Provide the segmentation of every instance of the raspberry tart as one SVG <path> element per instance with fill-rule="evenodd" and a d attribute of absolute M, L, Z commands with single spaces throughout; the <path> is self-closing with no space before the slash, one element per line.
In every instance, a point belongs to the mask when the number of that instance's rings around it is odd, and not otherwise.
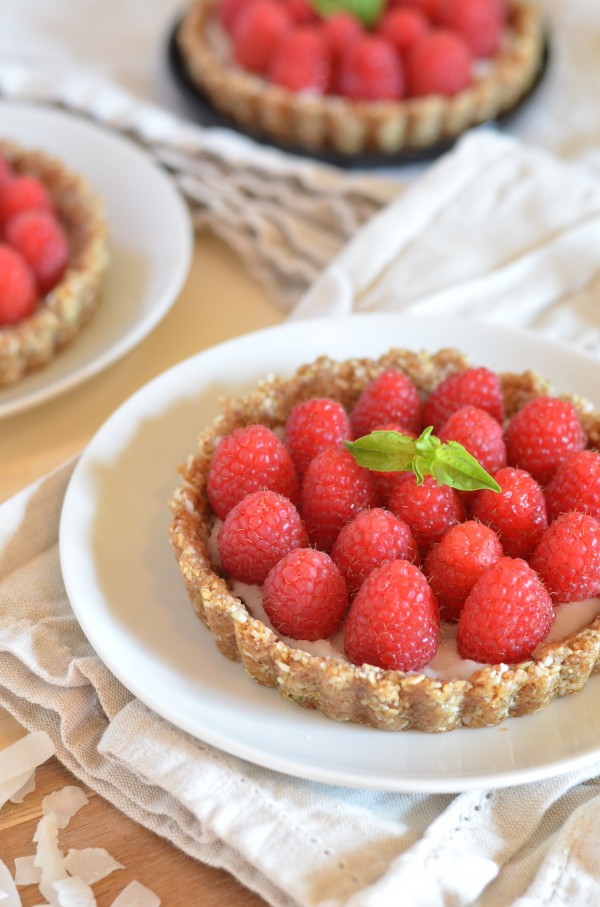
<path fill-rule="evenodd" d="M 60 161 L 38 150 L 26 149 L 12 142 L 0 142 L 0 387 L 13 384 L 29 372 L 47 365 L 62 348 L 71 342 L 92 317 L 100 300 L 100 291 L 108 260 L 107 231 L 102 201 L 83 178 L 69 169 Z"/>
<path fill-rule="evenodd" d="M 394 349 L 378 359 L 331 360 L 325 357 L 302 367 L 290 378 L 269 377 L 249 397 L 223 400 L 221 415 L 199 437 L 199 449 L 181 468 L 182 480 L 172 498 L 171 540 L 190 601 L 224 656 L 239 661 L 254 681 L 277 689 L 284 698 L 340 721 L 356 722 L 382 729 L 444 732 L 460 726 L 483 727 L 543 709 L 555 699 L 579 691 L 600 665 L 600 523 L 596 491 L 600 472 L 600 414 L 581 398 L 555 397 L 546 381 L 533 373 L 499 374 L 471 364 L 455 349 L 429 354 Z M 415 399 L 422 417 L 439 414 L 448 425 L 453 413 L 474 409 L 502 425 L 506 445 L 494 430 L 488 436 L 495 455 L 492 477 L 459 441 L 437 439 L 429 425 L 416 437 Z M 552 476 L 541 484 L 510 455 L 511 446 L 523 441 L 531 426 L 526 417 L 531 409 L 535 420 L 545 409 L 547 426 L 536 433 L 535 468 Z M 311 435 L 311 458 L 298 461 L 299 429 L 309 402 L 315 428 Z M 556 462 L 555 430 L 566 423 L 560 462 Z M 366 435 L 352 436 L 353 413 Z"/>
<path fill-rule="evenodd" d="M 546 34 L 538 7 L 526 0 L 370 0 L 364 3 L 287 0 L 192 0 L 177 31 L 177 45 L 187 78 L 210 104 L 240 129 L 289 148 L 346 156 L 411 154 L 446 145 L 469 128 L 498 118 L 516 107 L 532 89 L 544 68 Z"/>

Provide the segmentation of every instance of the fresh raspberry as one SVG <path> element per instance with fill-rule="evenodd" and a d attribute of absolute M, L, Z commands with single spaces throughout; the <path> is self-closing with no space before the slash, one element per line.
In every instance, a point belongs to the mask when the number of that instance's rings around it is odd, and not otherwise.
<path fill-rule="evenodd" d="M 53 205 L 50 195 L 42 183 L 32 176 L 23 175 L 17 176 L 6 184 L 0 194 L 0 223 L 6 225 L 11 218 L 24 211 L 33 210 L 53 211 Z"/>
<path fill-rule="evenodd" d="M 271 490 L 283 495 L 294 503 L 298 502 L 299 492 L 297 476 L 289 453 L 275 433 L 265 426 L 258 424 L 237 429 L 221 440 L 212 459 L 207 482 L 207 492 L 210 505 L 217 516 L 224 519 L 231 508 L 248 494 L 258 490 Z"/>
<path fill-rule="evenodd" d="M 338 631 L 346 612 L 348 599 L 345 583 L 337 567 L 327 553 L 309 548 L 300 548 L 289 552 L 270 570 L 263 587 L 263 606 L 276 632 L 291 638 L 312 641 L 328 638 Z"/>
<path fill-rule="evenodd" d="M 288 498 L 271 491 L 257 491 L 248 495 L 231 509 L 225 518 L 218 535 L 218 548 L 222 566 L 231 577 L 241 582 L 251 584 L 262 584 L 272 567 L 290 550 L 308 546 L 308 534 L 297 510 Z"/>
<path fill-rule="evenodd" d="M 0 326 L 15 324 L 31 314 L 35 308 L 38 298 L 35 279 L 30 269 L 20 254 L 9 246 L 4 244 L 0 244 Z"/>
<path fill-rule="evenodd" d="M 586 438 L 575 407 L 568 401 L 545 396 L 541 396 L 528 402 L 511 420 L 506 428 L 505 439 L 509 464 L 529 472 L 540 484 L 545 485 L 549 482 L 559 465 L 572 454 L 585 448 Z"/>
<path fill-rule="evenodd" d="M 12 218 L 6 226 L 5 233 L 8 243 L 22 255 L 34 274 L 40 291 L 43 295 L 55 287 L 63 275 L 68 265 L 69 257 L 69 249 L 66 235 L 61 225 L 55 216 L 47 211 L 25 211 Z"/>
<path fill-rule="evenodd" d="M 433 426 L 434 432 L 438 432 L 454 412 L 468 405 L 475 406 L 485 411 L 501 424 L 504 418 L 504 405 L 501 385 L 499 377 L 487 368 L 471 368 L 450 375 L 430 394 L 423 407 L 422 427 Z"/>
<path fill-rule="evenodd" d="M 0 153 L 0 191 L 14 178 L 14 174 L 11 167 L 3 156 Z"/>
<path fill-rule="evenodd" d="M 405 80 L 403 63 L 393 47 L 385 38 L 372 34 L 366 34 L 350 42 L 340 60 L 337 76 L 337 93 L 354 100 L 392 100 L 402 98 L 405 93 Z"/>
<path fill-rule="evenodd" d="M 430 550 L 427 555 L 424 566 L 424 572 L 437 599 L 442 618 L 449 620 L 457 620 L 467 596 L 475 583 L 484 572 L 503 556 L 503 549 L 497 534 L 490 528 L 474 520 L 453 525 Z"/>
<path fill-rule="evenodd" d="M 545 490 L 545 495 L 549 519 L 553 520 L 561 513 L 575 511 L 585 513 L 600 520 L 600 455 L 599 451 L 584 450 L 570 456 L 564 463 L 560 465 Z"/>
<path fill-rule="evenodd" d="M 307 527 L 311 542 L 321 549 L 330 550 L 343 526 L 362 510 L 377 506 L 379 501 L 368 470 L 358 465 L 350 453 L 346 449 L 336 448 L 326 450 L 313 459 L 308 466 L 302 485 L 300 510 Z"/>
<path fill-rule="evenodd" d="M 330 398 L 321 397 L 307 400 L 296 405 L 292 410 L 285 424 L 285 442 L 300 477 L 304 474 L 311 460 L 324 450 L 342 445 L 344 440 L 349 440 L 351 436 L 348 416 L 342 404 Z"/>
<path fill-rule="evenodd" d="M 417 567 L 405 560 L 395 560 L 378 567 L 367 577 L 352 604 L 344 630 L 344 646 L 347 657 L 355 664 L 369 664 L 386 669 L 405 671 L 417 671 L 429 663 L 437 651 L 440 633 L 439 611 L 434 595 L 423 574 Z"/>
<path fill-rule="evenodd" d="M 498 50 L 505 19 L 505 9 L 503 0 L 448 0 L 444 14 L 444 21 L 446 26 L 462 36 L 476 57 L 488 57 L 494 55 Z"/>
<path fill-rule="evenodd" d="M 360 22 L 351 13 L 345 12 L 339 12 L 324 21 L 321 27 L 324 35 L 328 43 L 332 57 L 335 61 L 339 60 L 342 56 L 349 44 L 359 38 L 364 34 L 364 30 Z"/>
<path fill-rule="evenodd" d="M 422 484 L 418 486 L 416 477 L 411 474 L 404 477 L 395 488 L 389 502 L 389 508 L 397 517 L 407 523 L 411 529 L 422 554 L 426 552 L 432 544 L 438 541 L 449 528 L 465 519 L 465 510 L 459 492 L 447 485 L 438 485 L 433 477 L 426 476 Z"/>
<path fill-rule="evenodd" d="M 391 0 L 389 5 L 393 8 L 406 6 L 417 10 L 423 14 L 430 23 L 437 24 L 441 21 L 443 9 L 447 0 Z"/>
<path fill-rule="evenodd" d="M 600 521 L 586 514 L 575 512 L 560 514 L 548 527 L 530 558 L 530 565 L 538 574 L 556 603 L 580 601 L 600 594 Z"/>
<path fill-rule="evenodd" d="M 235 26 L 235 22 L 242 10 L 250 5 L 255 0 L 219 0 L 217 7 L 217 14 L 220 21 L 226 31 L 231 32 Z"/>
<path fill-rule="evenodd" d="M 284 0 L 284 5 L 292 21 L 300 25 L 306 25 L 318 23 L 318 16 L 308 0 Z"/>
<path fill-rule="evenodd" d="M 357 593 L 365 578 L 377 567 L 386 561 L 402 559 L 416 563 L 420 562 L 419 552 L 411 531 L 408 526 L 389 511 L 381 508 L 362 511 L 349 523 L 342 528 L 332 549 L 332 556 L 346 582 L 350 597 Z"/>
<path fill-rule="evenodd" d="M 268 74 L 270 81 L 294 92 L 309 90 L 314 93 L 323 94 L 327 92 L 331 81 L 331 58 L 327 40 L 319 29 L 305 26 L 285 35 L 274 52 Z"/>
<path fill-rule="evenodd" d="M 378 24 L 378 32 L 385 37 L 395 48 L 398 53 L 404 54 L 423 39 L 430 29 L 430 23 L 423 13 L 418 8 L 404 7 L 400 7 L 388 10 Z"/>
<path fill-rule="evenodd" d="M 409 95 L 414 96 L 440 95 L 451 96 L 466 88 L 471 82 L 472 54 L 464 39 L 454 32 L 440 29 L 429 33 L 411 49 L 406 58 L 406 77 Z"/>
<path fill-rule="evenodd" d="M 379 424 L 393 422 L 402 425 L 406 431 L 414 433 L 419 432 L 420 422 L 420 401 L 416 388 L 407 376 L 394 369 L 388 369 L 367 385 L 358 399 L 350 414 L 350 421 L 354 436 L 358 438 L 368 434 Z"/>
<path fill-rule="evenodd" d="M 484 410 L 474 406 L 465 406 L 451 415 L 439 432 L 439 437 L 442 442 L 453 440 L 461 444 L 479 463 L 489 473 L 493 473 L 506 465 L 506 448 L 504 443 L 502 425 Z"/>
<path fill-rule="evenodd" d="M 398 483 L 405 477 L 412 474 L 411 471 L 394 471 L 386 472 L 371 470 L 371 478 L 374 486 L 382 503 L 387 504 L 391 498 L 394 490 Z M 402 426 L 393 422 L 375 426 L 372 431 L 395 431 L 399 433 L 412 438 L 417 438 L 416 434 L 406 431 Z"/>
<path fill-rule="evenodd" d="M 546 638 L 554 621 L 554 609 L 549 595 L 531 567 L 524 560 L 503 557 L 488 569 L 476 582 L 464 603 L 458 623 L 457 644 L 459 654 L 462 658 L 490 664 L 506 663 L 511 664 L 529 658 L 536 646 Z"/>
<path fill-rule="evenodd" d="M 235 58 L 242 68 L 253 73 L 264 74 L 268 70 L 277 47 L 287 33 L 291 31 L 293 24 L 284 7 L 274 0 L 256 0 L 251 4 L 241 10 L 234 22 L 232 36 Z"/>
<path fill-rule="evenodd" d="M 530 474 L 523 470 L 517 470 L 512 467 L 505 467 L 494 474 L 494 478 L 501 488 L 501 492 L 486 490 L 477 491 L 473 496 L 470 516 L 488 525 L 498 533 L 506 555 L 515 558 L 527 558 L 540 540 L 548 524 L 544 494 L 541 487 Z"/>

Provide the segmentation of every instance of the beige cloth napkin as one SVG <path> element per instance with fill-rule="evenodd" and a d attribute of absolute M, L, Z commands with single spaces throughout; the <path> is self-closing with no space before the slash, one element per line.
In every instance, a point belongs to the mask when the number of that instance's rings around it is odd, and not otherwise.
<path fill-rule="evenodd" d="M 0 513 L 0 703 L 29 728 L 46 730 L 54 741 L 59 759 L 79 778 L 129 816 L 203 862 L 226 869 L 276 907 L 394 907 L 401 903 L 415 907 L 478 905 L 488 907 L 560 905 L 597 906 L 600 857 L 600 763 L 551 780 L 501 791 L 476 791 L 457 795 L 399 794 L 347 789 L 290 778 L 232 757 L 181 732 L 134 699 L 109 672 L 86 641 L 70 609 L 61 578 L 58 551 L 58 521 L 64 493 L 72 471 L 72 462 L 3 504 Z"/>

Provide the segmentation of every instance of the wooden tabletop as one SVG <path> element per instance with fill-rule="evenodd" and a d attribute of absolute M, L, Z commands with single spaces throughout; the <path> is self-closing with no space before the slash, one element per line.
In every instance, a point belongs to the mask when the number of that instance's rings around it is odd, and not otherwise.
<path fill-rule="evenodd" d="M 112 411 L 147 381 L 185 357 L 234 336 L 279 323 L 284 317 L 260 286 L 251 279 L 236 255 L 217 239 L 205 233 L 198 238 L 189 278 L 171 311 L 151 335 L 121 361 L 78 388 L 25 413 L 5 419 L 1 424 L 0 467 L 0 503 L 83 448 Z M 100 797 L 87 790 L 91 802 L 76 815 L 60 838 L 65 849 L 103 846 L 125 867 L 93 886 L 99 907 L 108 907 L 127 883 L 135 878 L 158 894 L 164 907 L 201 903 L 205 907 L 259 907 L 266 903 L 227 874 L 196 862 L 147 830 L 130 821 Z M 19 805 L 7 804 L 0 812 L 0 856 L 14 873 L 14 858 L 35 852 L 32 838 L 41 813 L 41 799 L 46 794 L 76 780 L 54 758 L 37 770 L 37 789 Z M 9 714 L 0 709 L 0 750 L 26 733 Z M 24 907 L 32 907 L 43 899 L 34 884 L 20 889 Z"/>

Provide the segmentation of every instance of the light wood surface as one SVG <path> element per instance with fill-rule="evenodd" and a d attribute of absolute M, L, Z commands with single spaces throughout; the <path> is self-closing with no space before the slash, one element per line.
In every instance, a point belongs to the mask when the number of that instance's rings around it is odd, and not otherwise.
<path fill-rule="evenodd" d="M 284 317 L 260 286 L 252 280 L 235 254 L 217 239 L 205 233 L 198 238 L 189 278 L 171 311 L 150 336 L 120 362 L 78 388 L 32 410 L 3 420 L 0 426 L 0 501 L 4 500 L 82 449 L 112 411 L 147 381 L 187 356 L 234 336 L 279 323 Z M 90 804 L 80 811 L 60 838 L 64 847 L 103 846 L 126 867 L 93 886 L 99 907 L 107 907 L 130 880 L 137 879 L 157 893 L 165 907 L 201 904 L 205 907 L 259 907 L 266 902 L 246 889 L 225 872 L 202 865 L 127 818 L 98 796 L 89 791 Z M 42 796 L 75 780 L 54 758 L 37 771 L 38 788 L 19 805 L 7 804 L 0 812 L 0 857 L 14 873 L 14 858 L 35 852 L 32 838 L 40 815 Z M 25 731 L 0 708 L 0 749 L 24 735 Z M 43 900 L 36 885 L 20 888 L 24 907 L 31 907 Z"/>

